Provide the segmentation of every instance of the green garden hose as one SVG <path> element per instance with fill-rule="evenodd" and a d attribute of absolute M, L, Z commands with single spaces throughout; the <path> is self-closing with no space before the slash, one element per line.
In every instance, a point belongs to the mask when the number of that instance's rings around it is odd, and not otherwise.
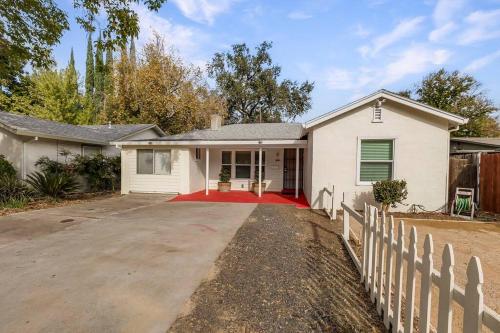
<path fill-rule="evenodd" d="M 456 202 L 455 201 L 455 206 L 456 214 L 458 215 L 462 212 L 470 211 L 472 207 L 472 202 L 471 197 L 462 197 L 458 196 Z"/>

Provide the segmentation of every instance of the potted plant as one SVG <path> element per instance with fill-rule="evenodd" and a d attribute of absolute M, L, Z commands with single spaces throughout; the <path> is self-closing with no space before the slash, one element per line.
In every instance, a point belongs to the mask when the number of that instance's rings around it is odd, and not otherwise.
<path fill-rule="evenodd" d="M 221 168 L 219 175 L 218 190 L 221 192 L 227 192 L 231 190 L 231 183 L 230 181 L 231 175 L 229 170 L 225 168 Z"/>
<path fill-rule="evenodd" d="M 258 194 L 259 190 L 259 170 L 256 170 L 255 173 L 255 179 L 253 183 L 252 184 L 252 191 L 256 194 Z M 266 187 L 266 185 L 263 179 L 261 181 L 261 188 L 262 192 L 264 192 Z"/>

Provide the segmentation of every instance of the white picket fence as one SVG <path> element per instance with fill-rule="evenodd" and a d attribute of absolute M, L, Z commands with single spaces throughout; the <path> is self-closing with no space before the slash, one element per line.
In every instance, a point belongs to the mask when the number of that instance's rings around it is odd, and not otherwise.
<path fill-rule="evenodd" d="M 426 333 L 430 330 L 432 295 L 432 284 L 439 288 L 437 312 L 437 333 L 452 333 L 452 303 L 455 302 L 463 308 L 463 332 L 472 333 L 481 332 L 484 326 L 494 332 L 500 332 L 500 316 L 494 311 L 483 304 L 483 275 L 479 258 L 474 256 L 470 260 L 467 267 L 467 282 L 464 291 L 454 283 L 454 256 L 452 247 L 449 243 L 444 247 L 441 270 L 437 271 L 433 265 L 433 244 L 432 235 L 426 234 L 424 245 L 424 252 L 421 258 L 417 256 L 417 232 L 415 227 L 411 227 L 409 249 L 404 248 L 404 221 L 399 222 L 397 240 L 395 238 L 393 216 L 387 221 L 384 213 L 379 221 L 377 208 L 365 204 L 364 217 L 342 201 L 343 215 L 343 241 L 359 272 L 372 301 L 376 304 L 377 311 L 383 318 L 385 326 L 394 333 L 405 332 L 413 332 L 416 297 L 419 297 L 419 318 L 418 325 L 420 333 Z M 349 241 L 350 225 L 350 218 L 362 225 L 362 257 L 358 258 Z M 420 271 L 420 295 L 415 295 L 416 271 Z M 406 289 L 403 288 L 405 261 L 406 263 Z M 403 300 L 405 309 L 404 322 L 402 318 Z"/>

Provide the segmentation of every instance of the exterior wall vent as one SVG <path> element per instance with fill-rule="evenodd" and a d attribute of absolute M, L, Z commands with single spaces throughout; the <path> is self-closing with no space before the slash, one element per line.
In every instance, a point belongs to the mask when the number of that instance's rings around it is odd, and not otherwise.
<path fill-rule="evenodd" d="M 373 117 L 372 122 L 374 122 L 378 123 L 382 122 L 382 108 L 378 107 L 375 107 L 373 111 Z"/>

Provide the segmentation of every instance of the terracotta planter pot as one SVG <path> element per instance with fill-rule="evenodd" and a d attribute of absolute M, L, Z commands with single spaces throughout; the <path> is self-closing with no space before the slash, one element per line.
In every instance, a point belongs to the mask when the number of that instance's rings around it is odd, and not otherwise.
<path fill-rule="evenodd" d="M 256 194 L 258 194 L 259 189 L 258 182 L 253 182 L 252 185 L 252 191 Z M 266 186 L 265 182 L 263 182 L 261 183 L 262 193 L 266 192 L 265 191 Z"/>
<path fill-rule="evenodd" d="M 231 182 L 218 182 L 218 191 L 223 192 L 229 192 L 231 189 Z"/>

